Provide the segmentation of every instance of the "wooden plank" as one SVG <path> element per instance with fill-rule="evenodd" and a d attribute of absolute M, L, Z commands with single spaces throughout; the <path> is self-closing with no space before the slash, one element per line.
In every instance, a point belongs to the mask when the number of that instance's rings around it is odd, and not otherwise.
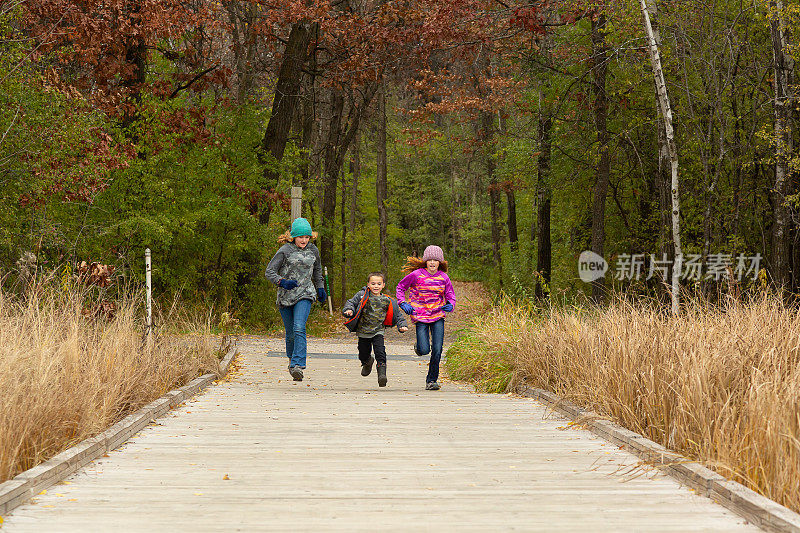
<path fill-rule="evenodd" d="M 534 400 L 514 396 L 477 394 L 460 385 L 444 382 L 442 391 L 424 391 L 425 364 L 413 361 L 389 361 L 389 387 L 378 388 L 375 375 L 362 378 L 357 359 L 309 359 L 305 382 L 292 382 L 282 359 L 265 356 L 268 351 L 280 350 L 281 340 L 256 339 L 253 343 L 240 342 L 244 366 L 235 376 L 205 391 L 133 437 L 128 443 L 77 473 L 6 517 L 3 531 L 40 531 L 49 524 L 58 524 L 59 531 L 86 531 L 101 525 L 127 531 L 175 530 L 226 531 L 233 529 L 266 531 L 451 530 L 467 531 L 524 530 L 593 531 L 756 531 L 729 511 L 654 470 L 637 468 L 640 459 L 582 429 L 568 429 L 566 422 Z M 333 350 L 312 339 L 312 351 L 343 354 L 344 344 Z"/>

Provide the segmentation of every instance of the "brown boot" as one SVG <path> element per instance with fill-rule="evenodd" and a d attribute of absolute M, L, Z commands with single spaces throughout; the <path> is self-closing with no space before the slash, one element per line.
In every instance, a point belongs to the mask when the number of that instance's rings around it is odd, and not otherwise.
<path fill-rule="evenodd" d="M 369 360 L 365 363 L 362 363 L 361 375 L 364 376 L 369 376 L 372 370 L 373 365 L 375 361 L 374 357 L 370 356 Z"/>

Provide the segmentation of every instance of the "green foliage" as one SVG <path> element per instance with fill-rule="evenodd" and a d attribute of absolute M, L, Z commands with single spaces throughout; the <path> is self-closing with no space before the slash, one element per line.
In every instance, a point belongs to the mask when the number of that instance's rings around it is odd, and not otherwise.
<path fill-rule="evenodd" d="M 263 278 L 262 272 L 277 236 L 283 229 L 278 226 L 262 227 L 248 211 L 240 187 L 256 186 L 263 173 L 251 141 L 257 137 L 263 118 L 254 110 L 243 109 L 236 113 L 220 115 L 215 141 L 206 145 L 191 144 L 180 132 L 165 132 L 154 119 L 152 129 L 141 128 L 141 155 L 128 168 L 116 174 L 111 187 L 98 197 L 89 211 L 89 220 L 102 230 L 90 254 L 103 254 L 113 249 L 123 259 L 130 274 L 140 279 L 143 274 L 140 259 L 146 246 L 152 250 L 154 283 L 158 293 L 167 296 L 178 292 L 225 307 L 233 305 L 241 312 L 243 323 L 250 325 L 276 321 L 277 313 L 269 311 L 266 300 L 274 297 L 274 289 Z M 157 113 L 155 104 L 150 113 Z"/>
<path fill-rule="evenodd" d="M 26 252 L 46 250 L 38 255 L 38 267 L 52 268 L 70 256 L 83 233 L 81 204 L 98 193 L 107 184 L 109 169 L 121 166 L 126 158 L 123 148 L 112 141 L 110 126 L 105 117 L 90 108 L 86 101 L 77 94 L 66 94 L 51 86 L 29 57 L 23 41 L 13 28 L 8 18 L 0 20 L 0 181 L 0 263 L 6 272 L 16 273 L 15 263 Z"/>
<path fill-rule="evenodd" d="M 321 227 L 322 177 L 319 142 L 310 153 L 300 149 L 297 126 L 280 163 L 260 152 L 272 94 L 261 88 L 245 105 L 233 104 L 224 88 L 182 91 L 170 99 L 144 91 L 137 102 L 136 119 L 121 132 L 117 120 L 98 113 L 79 94 L 56 89 L 45 73 L 56 57 L 29 59 L 29 45 L 15 33 L 14 12 L 0 19 L 0 192 L 0 264 L 5 272 L 20 270 L 15 262 L 27 252 L 34 254 L 40 267 L 85 259 L 113 263 L 130 282 L 142 282 L 144 248 L 153 250 L 155 293 L 164 300 L 182 292 L 184 299 L 233 312 L 247 328 L 269 328 L 281 325 L 275 306 L 275 288 L 265 281 L 262 270 L 278 246 L 275 238 L 288 227 L 289 215 L 280 197 L 258 197 L 265 190 L 287 195 L 292 184 L 304 185 L 304 212 L 315 229 L 332 238 L 334 264 L 327 265 L 334 303 L 363 287 L 367 273 L 381 268 L 375 185 L 375 131 L 366 115 L 356 148 L 362 161 L 352 228 L 350 224 L 352 172 L 345 164 L 338 187 L 335 223 Z M 479 281 L 518 300 L 531 300 L 542 279 L 537 262 L 538 154 L 537 121 L 543 113 L 553 117 L 550 167 L 552 275 L 546 290 L 557 300 L 580 301 L 588 287 L 577 278 L 577 255 L 590 246 L 592 200 L 599 154 L 594 118 L 589 18 L 583 18 L 556 28 L 536 48 L 521 48 L 513 59 L 497 57 L 499 71 L 512 71 L 521 88 L 516 100 L 504 102 L 495 122 L 491 147 L 476 144 L 476 117 L 466 108 L 423 122 L 399 112 L 388 113 L 388 292 L 394 290 L 407 255 L 419 255 L 429 243 L 443 246 L 452 278 Z M 768 258 L 775 137 L 769 83 L 771 50 L 765 3 L 750 8 L 724 1 L 720 4 L 690 4 L 679 10 L 660 5 L 663 60 L 675 117 L 680 163 L 684 253 L 759 253 Z M 605 256 L 612 263 L 620 253 L 658 253 L 670 235 L 661 224 L 662 204 L 655 178 L 659 173 L 658 122 L 651 69 L 643 48 L 639 5 L 633 2 L 608 3 L 608 128 L 611 133 L 611 179 L 605 206 Z M 501 264 L 493 263 L 487 149 L 501 187 Z M 148 77 L 172 87 L 179 64 L 162 53 L 149 54 Z M 391 111 L 419 105 L 406 90 L 388 83 Z M 518 243 L 509 243 L 507 193 L 516 199 Z M 650 294 L 659 290 L 655 283 L 632 286 L 613 281 L 613 287 Z M 787 6 L 788 24 L 797 25 L 797 7 Z M 410 131 L 428 130 L 429 140 L 419 143 Z M 794 212 L 800 204 L 800 193 L 786 198 Z M 258 222 L 269 207 L 269 225 Z"/>

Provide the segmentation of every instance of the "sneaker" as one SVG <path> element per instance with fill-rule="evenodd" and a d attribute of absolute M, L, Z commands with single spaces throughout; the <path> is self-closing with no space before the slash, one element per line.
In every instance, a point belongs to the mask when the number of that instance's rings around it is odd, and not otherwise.
<path fill-rule="evenodd" d="M 361 375 L 364 376 L 369 376 L 372 370 L 373 365 L 375 361 L 374 357 L 370 356 L 370 358 L 366 363 L 362 363 Z"/>
<path fill-rule="evenodd" d="M 426 385 L 425 389 L 428 390 L 438 390 L 440 389 L 440 385 L 436 382 L 427 382 Z"/>
<path fill-rule="evenodd" d="M 377 368 L 378 377 L 378 381 L 379 387 L 385 387 L 387 383 L 386 365 L 379 365 Z"/>
<path fill-rule="evenodd" d="M 302 368 L 298 366 L 293 366 L 295 367 L 291 367 L 289 371 L 294 381 L 302 381 L 303 379 L 303 372 Z"/>

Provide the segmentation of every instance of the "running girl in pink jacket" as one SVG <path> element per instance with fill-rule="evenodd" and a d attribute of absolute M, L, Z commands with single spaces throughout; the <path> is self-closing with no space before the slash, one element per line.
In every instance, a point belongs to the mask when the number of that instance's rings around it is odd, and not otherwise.
<path fill-rule="evenodd" d="M 402 270 L 407 274 L 397 285 L 396 296 L 401 309 L 410 316 L 412 321 L 416 326 L 416 342 L 414 348 L 415 353 L 421 356 L 431 353 L 428 373 L 426 379 L 426 390 L 439 390 L 438 375 L 443 343 L 445 314 L 454 311 L 455 293 L 450 279 L 446 273 L 447 265 L 440 247 L 431 245 L 426 248 L 421 259 L 416 257 L 408 257 L 407 263 Z"/>

